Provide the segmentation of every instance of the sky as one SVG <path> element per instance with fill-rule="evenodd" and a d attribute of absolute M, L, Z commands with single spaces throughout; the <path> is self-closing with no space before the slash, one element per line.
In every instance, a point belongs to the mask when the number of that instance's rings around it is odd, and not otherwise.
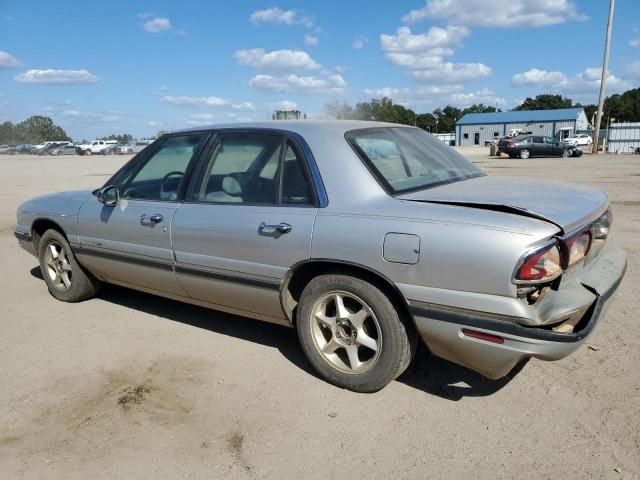
<path fill-rule="evenodd" d="M 528 96 L 544 93 L 562 94 L 582 103 L 597 103 L 608 7 L 607 0 L 364 0 L 308 2 L 284 1 L 176 1 L 112 0 L 108 2 L 0 0 L 0 121 L 18 122 L 32 115 L 48 115 L 75 139 L 88 139 L 114 133 L 130 133 L 138 137 L 153 136 L 156 132 L 206 124 L 269 120 L 275 108 L 296 108 L 312 117 L 325 117 L 324 104 L 336 101 L 354 103 L 387 96 L 421 114 L 449 104 L 463 107 L 479 102 L 510 110 Z M 617 0 L 606 94 L 617 93 L 640 86 L 640 0 Z"/>

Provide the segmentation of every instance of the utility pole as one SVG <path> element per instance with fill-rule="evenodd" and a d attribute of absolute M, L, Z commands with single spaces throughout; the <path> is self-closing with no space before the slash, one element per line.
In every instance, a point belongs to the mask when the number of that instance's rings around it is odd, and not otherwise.
<path fill-rule="evenodd" d="M 610 0 L 609 14 L 608 19 L 605 42 L 605 48 L 600 87 L 599 96 L 599 100 L 596 118 L 596 122 L 594 136 L 593 151 L 594 155 L 598 153 L 599 133 L 602 118 L 605 90 L 606 79 L 608 75 L 608 67 L 612 24 L 615 0 Z"/>

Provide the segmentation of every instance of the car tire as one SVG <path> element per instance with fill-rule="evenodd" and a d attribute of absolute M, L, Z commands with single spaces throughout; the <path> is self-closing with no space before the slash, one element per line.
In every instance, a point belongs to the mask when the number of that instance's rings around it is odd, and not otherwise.
<path fill-rule="evenodd" d="M 93 155 L 92 154 L 92 151 L 89 149 L 88 149 L 84 151 L 84 155 L 89 156 Z"/>
<path fill-rule="evenodd" d="M 41 273 L 50 293 L 54 298 L 66 302 L 79 302 L 94 297 L 100 289 L 100 282 L 87 272 L 83 268 L 77 261 L 66 238 L 57 230 L 49 229 L 40 237 L 38 250 Z"/>
<path fill-rule="evenodd" d="M 567 158 L 571 157 L 573 153 L 572 150 L 568 149 L 564 149 L 561 155 L 562 158 Z"/>
<path fill-rule="evenodd" d="M 527 149 L 522 149 L 519 153 L 519 158 L 524 159 L 528 159 L 530 156 L 530 151 Z"/>
<path fill-rule="evenodd" d="M 404 317 L 394 305 L 390 298 L 374 285 L 359 278 L 338 274 L 326 274 L 312 279 L 303 290 L 298 307 L 296 327 L 302 348 L 307 358 L 316 371 L 327 381 L 339 387 L 362 393 L 376 392 L 400 375 L 409 366 L 417 345 L 417 337 L 410 319 Z"/>

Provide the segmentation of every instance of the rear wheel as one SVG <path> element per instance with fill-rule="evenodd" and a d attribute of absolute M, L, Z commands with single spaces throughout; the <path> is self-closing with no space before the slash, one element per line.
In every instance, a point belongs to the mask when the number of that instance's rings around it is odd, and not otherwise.
<path fill-rule="evenodd" d="M 528 149 L 524 149 L 519 152 L 519 157 L 522 159 L 528 159 L 530 156 L 530 152 Z"/>
<path fill-rule="evenodd" d="M 84 155 L 88 156 L 92 155 L 92 151 L 90 149 L 86 149 L 88 150 L 85 150 Z"/>
<path fill-rule="evenodd" d="M 562 158 L 567 158 L 572 156 L 572 151 L 569 149 L 565 149 L 564 151 L 563 149 L 562 155 L 561 153 Z"/>
<path fill-rule="evenodd" d="M 41 272 L 49 291 L 56 299 L 67 302 L 78 302 L 95 296 L 101 283 L 80 266 L 75 258 L 67 241 L 61 233 L 55 230 L 47 230 L 42 236 L 39 242 L 39 257 Z"/>
<path fill-rule="evenodd" d="M 297 317 L 297 329 L 302 348 L 311 364 L 324 379 L 337 386 L 359 392 L 377 392 L 402 373 L 410 363 L 416 344 L 416 337 L 409 320 L 402 317 L 387 296 L 375 286 L 361 279 L 344 275 L 335 274 L 316 277 L 306 286 L 301 296 Z"/>

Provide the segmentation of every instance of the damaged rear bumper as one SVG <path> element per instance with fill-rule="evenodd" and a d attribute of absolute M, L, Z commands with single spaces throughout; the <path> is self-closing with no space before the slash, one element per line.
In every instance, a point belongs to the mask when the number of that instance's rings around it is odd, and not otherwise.
<path fill-rule="evenodd" d="M 491 313 L 421 302 L 410 302 L 410 309 L 421 337 L 433 354 L 477 371 L 488 378 L 497 379 L 507 374 L 517 363 L 526 358 L 533 357 L 545 360 L 556 360 L 566 357 L 578 348 L 593 330 L 606 311 L 612 297 L 623 278 L 626 268 L 626 257 L 623 250 L 612 242 L 607 242 L 595 260 L 585 268 L 580 280 L 583 293 L 589 293 L 594 299 L 590 305 L 586 305 L 584 313 L 571 333 L 556 332 L 548 326 L 527 326 L 503 319 Z M 577 291 L 574 287 L 564 292 L 568 296 Z M 558 300 L 563 296 L 563 290 L 558 290 Z"/>

